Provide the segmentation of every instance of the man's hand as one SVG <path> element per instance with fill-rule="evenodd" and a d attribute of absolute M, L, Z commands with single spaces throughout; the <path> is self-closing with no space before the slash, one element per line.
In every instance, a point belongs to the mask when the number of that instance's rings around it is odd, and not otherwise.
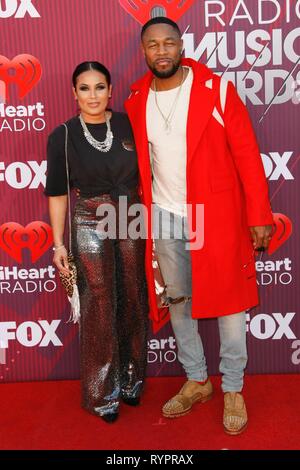
<path fill-rule="evenodd" d="M 271 225 L 267 225 L 265 226 L 258 226 L 250 227 L 250 230 L 253 243 L 253 246 L 255 250 L 259 250 L 263 248 L 265 250 L 267 249 L 270 241 L 272 237 L 273 226 Z"/>

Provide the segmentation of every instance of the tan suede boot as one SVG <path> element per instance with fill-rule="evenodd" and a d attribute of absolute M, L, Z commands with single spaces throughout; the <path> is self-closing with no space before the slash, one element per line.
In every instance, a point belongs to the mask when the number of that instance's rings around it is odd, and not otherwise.
<path fill-rule="evenodd" d="M 203 403 L 207 401 L 212 397 L 213 389 L 212 385 L 209 379 L 203 386 L 195 381 L 189 380 L 185 383 L 181 389 L 178 394 L 173 397 L 163 406 L 162 411 L 164 417 L 169 418 L 174 418 L 183 416 L 190 412 L 194 403 L 199 402 Z"/>

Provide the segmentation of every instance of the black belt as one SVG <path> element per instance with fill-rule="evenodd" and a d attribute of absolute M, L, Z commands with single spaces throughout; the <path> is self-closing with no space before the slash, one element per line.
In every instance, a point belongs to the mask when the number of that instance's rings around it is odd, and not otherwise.
<path fill-rule="evenodd" d="M 80 196 L 84 198 L 86 198 L 101 197 L 101 196 L 105 197 L 109 196 L 113 201 L 118 202 L 120 196 L 126 196 L 130 202 L 131 198 L 138 195 L 138 192 L 136 187 L 132 188 L 129 188 L 125 185 L 121 184 L 116 186 L 115 186 L 108 190 L 106 190 L 100 191 L 95 194 L 87 194 L 81 193 Z"/>

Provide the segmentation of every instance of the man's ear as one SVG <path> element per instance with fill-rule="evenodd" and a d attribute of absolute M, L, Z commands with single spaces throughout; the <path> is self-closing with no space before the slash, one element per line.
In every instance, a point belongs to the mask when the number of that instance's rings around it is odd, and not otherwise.
<path fill-rule="evenodd" d="M 143 55 L 145 58 L 145 52 L 144 47 L 142 41 L 140 44 L 140 48 Z"/>

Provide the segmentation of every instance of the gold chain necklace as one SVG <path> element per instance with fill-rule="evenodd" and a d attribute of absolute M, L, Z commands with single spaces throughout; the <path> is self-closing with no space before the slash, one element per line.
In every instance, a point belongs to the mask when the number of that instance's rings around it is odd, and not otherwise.
<path fill-rule="evenodd" d="M 185 75 L 184 71 L 184 67 L 182 67 L 182 77 L 181 82 L 179 86 L 174 100 L 169 112 L 167 116 L 165 116 L 160 107 L 158 103 L 157 95 L 156 82 L 155 78 L 154 77 L 153 84 L 155 96 L 155 102 L 159 112 L 162 117 L 164 121 L 164 128 L 167 134 L 169 134 L 172 130 L 171 122 L 174 114 L 179 97 L 182 87 L 184 80 Z"/>

